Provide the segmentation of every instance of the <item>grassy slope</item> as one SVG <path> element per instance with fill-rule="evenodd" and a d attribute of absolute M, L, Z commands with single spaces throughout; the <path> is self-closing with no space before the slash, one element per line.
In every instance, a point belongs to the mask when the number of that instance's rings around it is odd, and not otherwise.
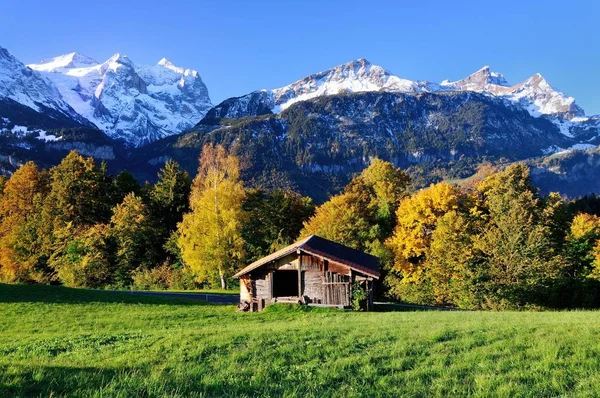
<path fill-rule="evenodd" d="M 202 305 L 197 302 L 94 291 L 80 291 L 54 287 L 0 285 L 0 396 L 26 395 L 81 396 L 252 396 L 355 396 L 492 395 L 515 396 L 595 395 L 600 389 L 600 312 L 544 313 L 420 312 L 353 313 L 330 310 L 310 310 L 274 308 L 259 314 L 236 313 L 232 306 L 225 307 Z"/>

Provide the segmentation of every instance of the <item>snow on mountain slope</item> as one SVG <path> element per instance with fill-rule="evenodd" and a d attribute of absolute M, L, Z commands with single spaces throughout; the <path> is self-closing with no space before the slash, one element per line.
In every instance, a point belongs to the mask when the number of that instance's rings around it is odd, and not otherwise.
<path fill-rule="evenodd" d="M 458 81 L 452 82 L 445 80 L 440 83 L 440 89 L 445 90 L 467 91 L 486 92 L 494 93 L 499 91 L 503 87 L 509 87 L 508 83 L 502 74 L 495 72 L 491 72 L 489 66 L 484 66 L 483 68 L 465 78 Z"/>
<path fill-rule="evenodd" d="M 371 92 L 378 91 L 402 93 L 451 91 L 472 91 L 500 97 L 525 109 L 533 116 L 547 115 L 561 119 L 571 120 L 583 117 L 585 112 L 576 105 L 574 99 L 551 87 L 541 75 L 537 74 L 517 85 L 510 85 L 501 73 L 492 72 L 489 66 L 485 66 L 476 72 L 463 79 L 453 82 L 446 80 L 438 84 L 426 81 L 414 81 L 401 78 L 384 69 L 362 58 L 309 76 L 283 87 L 271 90 L 261 90 L 239 97 L 228 99 L 211 110 L 210 115 L 214 117 L 239 117 L 252 115 L 258 110 L 264 111 L 265 107 L 277 114 L 297 102 L 328 95 L 334 95 L 346 92 Z"/>
<path fill-rule="evenodd" d="M 485 66 L 480 70 L 461 80 L 453 82 L 443 81 L 440 85 L 440 90 L 473 91 L 486 93 L 504 98 L 523 107 L 533 116 L 548 115 L 570 120 L 576 117 L 584 117 L 584 112 L 575 102 L 574 98 L 554 89 L 538 72 L 523 82 L 510 86 L 501 73 L 491 72 L 489 66 Z"/>
<path fill-rule="evenodd" d="M 88 123 L 76 113 L 63 98 L 60 93 L 54 85 L 37 72 L 33 71 L 27 67 L 5 49 L 0 46 L 0 99 L 6 99 L 14 101 L 23 106 L 30 108 L 39 113 L 52 113 L 51 118 L 64 118 L 71 123 L 80 124 Z M 7 115 L 0 115 L 0 116 L 7 117 Z"/>
<path fill-rule="evenodd" d="M 422 91 L 426 86 L 428 82 L 417 82 L 397 77 L 381 67 L 372 64 L 364 58 L 360 59 L 308 76 L 287 86 L 272 90 L 276 111 L 284 110 L 293 103 L 325 95 L 331 95 L 349 92 L 387 91 L 394 92 L 413 92 Z"/>
<path fill-rule="evenodd" d="M 139 146 L 182 131 L 192 126 L 200 120 L 212 106 L 206 86 L 196 71 L 177 67 L 165 59 L 161 60 L 156 66 L 136 66 L 128 57 L 117 53 L 101 64 L 88 57 L 75 53 L 70 53 L 36 64 L 29 65 L 29 67 L 42 73 L 54 83 L 67 102 L 81 115 L 91 121 L 112 138 L 122 139 L 135 146 Z"/>

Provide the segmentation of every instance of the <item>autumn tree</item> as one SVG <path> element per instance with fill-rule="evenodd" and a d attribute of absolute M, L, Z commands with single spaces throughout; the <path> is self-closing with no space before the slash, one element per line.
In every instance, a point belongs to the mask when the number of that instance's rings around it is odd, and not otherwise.
<path fill-rule="evenodd" d="M 52 208 L 52 215 L 55 221 L 60 224 L 72 223 L 73 227 L 88 226 L 108 221 L 110 217 L 111 201 L 110 194 L 111 180 L 107 174 L 105 165 L 97 166 L 93 158 L 85 158 L 73 150 L 59 164 L 50 170 L 51 180 L 51 189 L 48 203 Z"/>
<path fill-rule="evenodd" d="M 16 282 L 25 282 L 30 281 L 45 282 L 49 281 L 49 272 L 46 266 L 47 253 L 43 249 L 40 236 L 44 233 L 45 227 L 42 222 L 41 215 L 43 200 L 48 191 L 48 182 L 47 175 L 44 171 L 40 171 L 33 162 L 28 162 L 17 170 L 5 183 L 0 208 L 0 278 L 5 281 Z"/>
<path fill-rule="evenodd" d="M 600 262 L 597 261 L 597 257 L 600 253 L 597 249 L 598 241 L 600 237 L 600 217 L 585 213 L 580 213 L 575 216 L 571 222 L 566 239 L 566 245 L 565 250 L 569 265 L 567 271 L 569 276 L 573 278 L 595 276 Z"/>
<path fill-rule="evenodd" d="M 457 187 L 444 183 L 440 183 L 418 192 L 401 203 L 396 213 L 397 223 L 392 236 L 386 243 L 394 253 L 394 269 L 402 274 L 406 280 L 418 280 L 421 276 L 436 226 L 437 221 L 446 214 L 450 212 L 456 212 L 465 207 L 466 195 Z"/>
<path fill-rule="evenodd" d="M 357 249 L 371 252 L 375 254 L 383 248 L 382 243 L 392 231 L 397 207 L 406 194 L 406 190 L 410 182 L 410 178 L 401 170 L 394 167 L 391 163 L 377 159 L 358 176 L 352 180 L 342 193 L 333 197 L 327 202 L 316 208 L 315 215 L 305 222 L 301 236 L 307 236 L 313 234 L 344 244 Z"/>
<path fill-rule="evenodd" d="M 240 167 L 238 158 L 227 153 L 222 146 L 209 145 L 204 146 L 200 157 L 198 173 L 193 182 L 190 197 L 190 212 L 184 215 L 179 227 L 179 237 L 178 242 L 185 264 L 190 267 L 200 281 L 209 281 L 217 274 L 223 288 L 227 288 L 227 279 L 238 266 L 243 254 L 244 242 L 242 236 L 243 211 L 242 206 L 245 195 L 244 188 L 240 179 Z"/>
<path fill-rule="evenodd" d="M 451 210 L 439 218 L 431 235 L 431 242 L 427 254 L 426 264 L 427 270 L 427 286 L 431 289 L 430 294 L 436 304 L 449 305 L 455 305 L 459 307 L 468 308 L 478 307 L 482 298 L 478 289 L 478 279 L 481 273 L 480 263 L 473 247 L 473 242 L 483 223 L 481 218 L 471 216 L 467 213 Z"/>

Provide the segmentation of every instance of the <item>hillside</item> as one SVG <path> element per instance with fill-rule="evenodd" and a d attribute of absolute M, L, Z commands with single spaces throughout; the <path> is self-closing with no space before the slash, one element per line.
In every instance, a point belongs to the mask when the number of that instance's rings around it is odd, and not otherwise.
<path fill-rule="evenodd" d="M 215 142 L 231 147 L 247 166 L 244 178 L 252 183 L 275 186 L 288 183 L 301 192 L 321 200 L 347 182 L 352 174 L 364 169 L 375 156 L 389 161 L 410 171 L 418 188 L 443 179 L 466 177 L 474 173 L 481 162 L 517 161 L 544 155 L 555 146 L 567 148 L 575 144 L 578 140 L 565 134 L 550 120 L 533 116 L 520 107 L 507 105 L 504 101 L 486 95 L 466 92 L 420 93 L 380 93 L 367 92 L 320 97 L 296 103 L 279 114 L 269 113 L 257 116 L 233 119 L 219 118 L 210 113 L 192 132 L 162 140 L 145 147 L 133 154 L 138 169 L 160 165 L 166 158 L 174 158 L 192 173 L 197 168 L 197 155 L 204 143 Z"/>

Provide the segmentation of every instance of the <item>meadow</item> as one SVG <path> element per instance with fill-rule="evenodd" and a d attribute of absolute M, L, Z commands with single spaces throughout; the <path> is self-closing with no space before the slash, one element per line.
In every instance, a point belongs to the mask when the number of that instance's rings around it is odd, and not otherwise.
<path fill-rule="evenodd" d="M 162 397 L 267 396 L 349 397 L 376 396 L 597 396 L 600 389 L 600 313 L 595 311 L 547 312 L 384 312 L 359 313 L 335 310 L 274 306 L 261 313 L 238 313 L 233 306 L 207 305 L 197 301 L 128 295 L 124 293 L 70 289 L 52 286 L 0 285 L 0 396 Z"/>

